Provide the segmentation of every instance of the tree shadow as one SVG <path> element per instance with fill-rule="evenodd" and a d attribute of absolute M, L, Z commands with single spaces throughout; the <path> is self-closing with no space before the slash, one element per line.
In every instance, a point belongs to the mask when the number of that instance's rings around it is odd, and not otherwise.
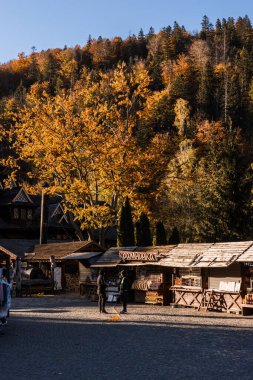
<path fill-rule="evenodd" d="M 252 378 L 253 332 L 242 327 L 238 330 L 218 328 L 214 326 L 208 327 L 197 324 L 170 324 L 166 322 L 155 324 L 151 322 L 133 322 L 124 319 L 119 322 L 101 321 L 93 318 L 80 320 L 76 319 L 63 319 L 38 317 L 34 318 L 18 316 L 14 316 L 9 324 L 5 335 L 0 338 L 4 356 L 4 365 L 1 369 L 1 380 L 9 380 L 16 377 L 20 380 L 54 379 L 58 377 L 65 380 L 103 380 L 116 379 L 127 380 L 134 379 L 138 380 L 197 379 L 205 380 L 214 379 L 224 379 L 236 380 L 240 378 L 246 380 Z"/>

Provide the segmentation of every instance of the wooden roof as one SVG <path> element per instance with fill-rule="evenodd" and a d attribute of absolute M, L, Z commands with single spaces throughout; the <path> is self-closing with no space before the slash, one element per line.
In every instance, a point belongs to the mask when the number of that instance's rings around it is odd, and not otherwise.
<path fill-rule="evenodd" d="M 164 258 L 158 263 L 163 266 L 174 267 L 187 267 L 191 266 L 198 256 L 208 249 L 213 243 L 191 243 L 187 244 L 179 244 L 170 251 L 168 257 Z"/>
<path fill-rule="evenodd" d="M 253 262 L 253 241 L 247 243 L 250 243 L 250 245 L 247 250 L 244 251 L 237 260 L 239 262 Z"/>
<path fill-rule="evenodd" d="M 177 246 L 141 247 L 113 247 L 106 251 L 96 262 L 93 266 L 96 267 L 110 267 L 124 264 L 127 265 L 146 265 L 172 267 L 176 267 L 180 268 L 187 267 L 227 267 L 235 262 L 253 262 L 253 241 L 243 241 L 241 242 L 207 243 L 200 243 L 178 244 Z M 156 262 L 135 261 L 127 262 L 122 261 L 119 255 L 119 251 L 125 251 L 136 252 L 140 251 L 145 252 L 159 252 L 159 256 L 163 256 L 160 260 Z"/>
<path fill-rule="evenodd" d="M 56 261 L 61 259 L 65 256 L 78 252 L 103 252 L 103 250 L 96 242 L 90 241 L 78 241 L 74 242 L 55 243 L 49 244 L 35 245 L 33 253 L 26 256 L 26 261 L 32 262 L 43 261 L 50 261 L 50 256 L 54 256 Z"/>
<path fill-rule="evenodd" d="M 112 247 L 103 254 L 92 266 L 97 267 L 105 267 L 105 266 L 109 267 L 116 266 L 120 264 L 122 260 L 120 256 L 119 255 L 119 251 L 140 252 L 152 252 L 159 253 L 159 256 L 163 256 L 166 257 L 175 246 L 176 245 L 170 245 L 166 246 L 158 246 L 136 247 L 138 246 L 130 247 Z M 141 265 L 137 263 L 139 262 L 133 262 L 133 265 Z"/>
<path fill-rule="evenodd" d="M 8 257 L 12 260 L 16 260 L 17 259 L 17 255 L 16 255 L 12 252 L 1 246 L 0 247 L 0 259 L 6 259 L 4 258 Z"/>
<path fill-rule="evenodd" d="M 101 257 L 99 257 L 95 264 L 92 265 L 92 267 L 111 267 L 116 266 L 120 263 L 121 259 L 119 255 L 119 251 L 122 250 L 128 251 L 132 251 L 136 249 L 136 247 L 111 247 L 110 249 L 105 252 L 104 253 Z"/>
<path fill-rule="evenodd" d="M 211 246 L 205 251 L 197 257 L 195 261 L 192 264 L 192 266 L 197 267 L 226 267 L 230 265 L 236 261 L 240 261 L 240 257 L 253 243 L 253 242 L 249 241 L 242 242 L 236 242 L 216 243 Z M 252 251 L 252 259 L 253 257 L 253 249 Z"/>
<path fill-rule="evenodd" d="M 96 257 L 102 254 L 102 252 L 92 252 L 89 251 L 85 252 L 75 252 L 67 255 L 63 257 L 62 256 L 62 260 L 88 260 L 92 258 Z"/>

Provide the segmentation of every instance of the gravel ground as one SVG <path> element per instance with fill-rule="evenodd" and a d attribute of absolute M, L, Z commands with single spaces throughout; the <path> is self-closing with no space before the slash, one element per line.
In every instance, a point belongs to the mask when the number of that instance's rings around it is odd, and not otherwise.
<path fill-rule="evenodd" d="M 92 380 L 159 379 L 252 379 L 253 375 L 252 357 L 253 353 L 253 317 L 243 317 L 238 315 L 208 312 L 198 312 L 192 309 L 142 305 L 129 305 L 129 314 L 119 315 L 121 306 L 107 305 L 108 314 L 99 314 L 95 303 L 88 302 L 77 296 L 49 296 L 14 298 L 10 317 L 4 335 L 0 335 L 0 380 L 38 380 L 65 379 Z"/>

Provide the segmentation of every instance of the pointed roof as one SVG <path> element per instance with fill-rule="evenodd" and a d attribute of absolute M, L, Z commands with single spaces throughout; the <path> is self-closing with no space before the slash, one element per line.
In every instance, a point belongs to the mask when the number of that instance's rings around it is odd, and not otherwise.
<path fill-rule="evenodd" d="M 17 195 L 12 199 L 12 203 L 28 203 L 33 204 L 33 202 L 29 195 L 28 196 L 27 192 L 22 188 L 21 187 Z"/>

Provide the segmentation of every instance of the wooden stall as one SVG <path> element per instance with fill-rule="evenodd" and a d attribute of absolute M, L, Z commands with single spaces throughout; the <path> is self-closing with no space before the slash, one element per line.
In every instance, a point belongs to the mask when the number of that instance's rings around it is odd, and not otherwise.
<path fill-rule="evenodd" d="M 96 262 L 97 258 L 101 256 L 102 252 L 77 252 L 65 256 L 61 259 L 66 262 L 75 262 L 78 266 L 78 274 L 76 277 L 75 288 L 79 290 L 79 294 L 90 300 L 95 301 L 97 300 L 96 286 L 97 286 L 96 282 L 97 276 L 97 270 L 90 266 Z"/>
<path fill-rule="evenodd" d="M 29 266 L 40 267 L 45 275 L 45 277 L 54 281 L 54 289 L 58 291 L 62 289 L 69 292 L 80 292 L 80 272 L 79 259 L 87 262 L 87 266 L 91 266 L 88 262 L 89 260 L 103 252 L 102 248 L 97 243 L 90 241 L 79 241 L 77 242 L 69 242 L 35 245 L 33 253 L 27 255 L 25 259 Z"/>
<path fill-rule="evenodd" d="M 207 280 L 207 284 L 204 288 L 203 298 L 200 306 L 208 310 L 214 310 L 239 313 L 242 309 L 242 277 L 243 277 L 241 264 L 236 260 L 251 246 L 252 242 L 247 241 L 245 242 L 236 242 L 214 243 L 211 247 L 195 260 L 193 267 L 201 267 L 203 272 Z"/>
<path fill-rule="evenodd" d="M 242 294 L 243 298 L 242 307 L 242 314 L 246 316 L 247 315 L 252 315 L 253 313 L 253 244 L 238 258 L 237 262 L 241 264 L 242 268 Z"/>
<path fill-rule="evenodd" d="M 102 254 L 96 261 L 96 262 L 91 265 L 91 269 L 96 270 L 96 275 L 94 279 L 95 292 L 96 294 L 96 284 L 98 272 L 99 269 L 104 269 L 105 273 L 106 281 L 108 285 L 106 291 L 107 298 L 107 302 L 117 302 L 119 295 L 119 268 L 116 266 L 120 263 L 121 259 L 119 256 L 119 247 L 111 247 Z M 128 249 L 126 246 L 124 249 Z M 95 299 L 97 298 L 95 295 Z"/>
<path fill-rule="evenodd" d="M 242 281 L 242 274 L 241 265 L 236 260 L 251 246 L 252 242 L 235 242 L 231 243 L 195 244 L 189 244 L 179 245 L 171 252 L 172 254 L 167 262 L 167 264 L 177 267 L 181 264 L 187 267 L 176 268 L 174 281 L 171 289 L 174 295 L 174 305 L 179 306 L 185 306 L 199 308 L 203 308 L 206 310 L 215 310 L 240 313 L 242 309 L 242 291 L 241 287 Z"/>
<path fill-rule="evenodd" d="M 107 277 L 109 280 L 113 273 L 114 277 L 112 279 L 113 283 L 108 286 L 108 292 L 118 294 L 117 285 L 118 287 L 118 274 L 121 269 L 126 269 L 131 284 L 130 299 L 135 302 L 161 305 L 165 305 L 169 303 L 169 288 L 171 284 L 171 277 L 172 269 L 159 266 L 160 260 L 167 256 L 174 246 L 168 246 L 144 247 L 127 247 L 111 248 L 102 255 L 97 261 L 93 267 L 99 267 L 107 270 Z M 117 278 L 115 278 L 115 270 L 117 274 Z M 111 275 L 109 275 L 109 270 L 110 269 Z"/>
<path fill-rule="evenodd" d="M 173 268 L 172 281 L 172 285 L 170 288 L 172 295 L 172 299 L 171 306 L 177 306 L 198 307 L 201 301 L 203 285 L 203 278 L 201 269 L 197 268 L 192 268 L 191 266 L 198 256 L 212 245 L 208 243 L 206 244 L 180 244 L 172 249 L 169 256 L 161 260 L 161 265 Z"/>

